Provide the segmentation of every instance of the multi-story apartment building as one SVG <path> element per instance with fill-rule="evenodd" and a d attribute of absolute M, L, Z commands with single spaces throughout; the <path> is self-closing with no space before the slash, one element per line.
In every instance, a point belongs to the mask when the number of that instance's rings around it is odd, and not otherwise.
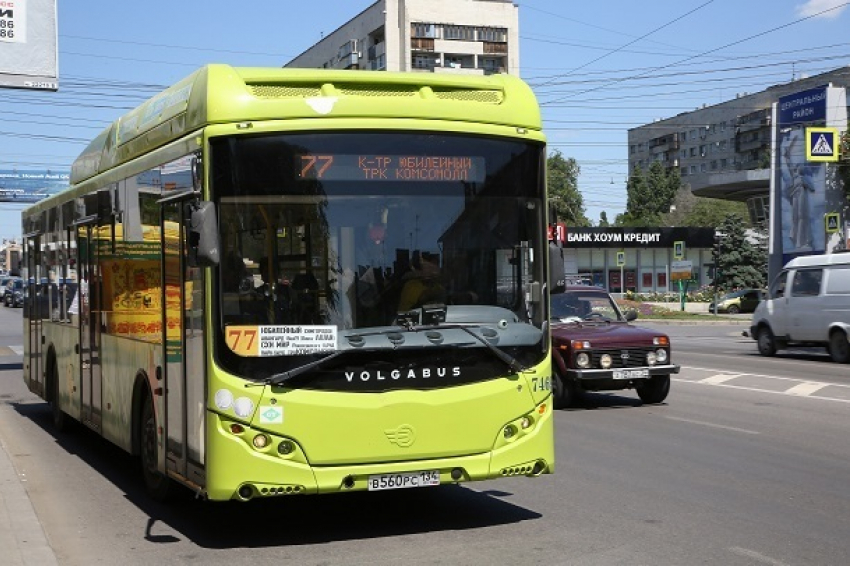
<path fill-rule="evenodd" d="M 379 0 L 283 66 L 285 67 L 385 70 L 480 74 L 502 73 L 519 74 L 518 7 L 510 0 Z"/>
<path fill-rule="evenodd" d="M 0 245 L 0 271 L 16 276 L 20 274 L 20 266 L 22 249 L 20 244 L 15 240 L 8 240 L 4 239 Z"/>
<path fill-rule="evenodd" d="M 752 222 L 764 222 L 769 214 L 770 169 L 773 149 L 771 140 L 772 126 L 772 105 L 782 97 L 817 87 L 828 85 L 845 88 L 850 87 L 850 67 L 843 67 L 829 72 L 770 87 L 758 93 L 741 93 L 732 100 L 686 112 L 629 130 L 629 171 L 638 166 L 645 169 L 654 161 L 659 161 L 668 168 L 678 168 L 683 180 L 696 195 L 748 202 Z"/>

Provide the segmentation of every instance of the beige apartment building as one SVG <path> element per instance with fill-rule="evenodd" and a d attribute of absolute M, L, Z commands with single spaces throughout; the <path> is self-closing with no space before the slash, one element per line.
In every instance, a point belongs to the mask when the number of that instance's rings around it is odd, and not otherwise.
<path fill-rule="evenodd" d="M 407 71 L 485 75 L 496 73 L 519 75 L 518 7 L 510 0 L 379 0 L 371 5 L 286 64 L 283 67 Z"/>

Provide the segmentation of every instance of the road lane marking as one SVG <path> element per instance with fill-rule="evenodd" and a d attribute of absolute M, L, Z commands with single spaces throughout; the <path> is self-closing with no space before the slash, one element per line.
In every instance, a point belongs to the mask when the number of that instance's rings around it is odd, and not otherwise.
<path fill-rule="evenodd" d="M 739 377 L 744 374 L 717 374 L 706 378 L 699 380 L 700 383 L 711 385 L 719 385 L 728 381 L 735 378 Z"/>
<path fill-rule="evenodd" d="M 665 419 L 681 422 L 726 430 L 759 436 L 760 432 L 714 423 L 670 416 L 665 415 Z"/>
<path fill-rule="evenodd" d="M 764 393 L 788 396 L 787 391 L 778 391 L 767 389 L 729 384 L 724 382 L 716 387 L 747 391 L 759 393 Z M 846 404 L 850 404 L 850 399 L 845 399 L 815 395 L 808 395 L 803 398 L 810 399 L 837 402 Z M 673 382 L 688 383 L 700 385 L 706 385 L 699 381 L 677 378 L 673 378 Z M 825 385 L 832 387 L 838 386 L 830 383 Z M 756 375 L 754 374 L 743 374 L 746 375 Z M 776 379 L 786 379 L 777 377 Z M 769 376 L 760 376 L 764 378 Z"/>
<path fill-rule="evenodd" d="M 808 382 L 803 382 L 785 391 L 786 394 L 807 397 L 828 385 L 826 383 Z"/>
<path fill-rule="evenodd" d="M 744 376 L 762 377 L 775 380 L 791 381 L 797 383 L 807 381 L 802 379 L 765 374 L 753 373 L 743 373 L 737 375 Z M 718 374 L 726 374 L 723 370 L 715 368 L 711 368 L 692 366 L 681 366 L 680 370 L 693 370 L 717 373 Z M 850 388 L 850 384 L 834 383 L 826 382 L 826 385 L 833 387 Z"/>
<path fill-rule="evenodd" d="M 753 550 L 737 547 L 730 547 L 729 551 L 740 556 L 747 557 L 772 566 L 789 566 L 789 564 L 765 555 Z"/>

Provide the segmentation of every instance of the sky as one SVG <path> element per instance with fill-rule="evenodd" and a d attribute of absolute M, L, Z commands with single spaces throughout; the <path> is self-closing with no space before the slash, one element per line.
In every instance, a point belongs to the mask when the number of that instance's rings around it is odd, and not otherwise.
<path fill-rule="evenodd" d="M 628 170 L 627 129 L 735 98 L 737 93 L 752 92 L 850 64 L 850 3 L 843 0 L 605 0 L 590 3 L 573 0 L 519 0 L 520 76 L 530 84 L 540 101 L 549 150 L 577 160 L 581 170 L 578 181 L 588 218 L 597 223 L 603 210 L 610 221 L 625 208 Z M 67 170 L 89 141 L 119 117 L 159 91 L 208 63 L 224 63 L 236 66 L 281 66 L 373 3 L 368 0 L 313 0 L 306 2 L 259 0 L 237 3 L 222 0 L 121 2 L 113 0 L 57 1 L 60 90 L 53 92 L 0 88 L 0 169 Z M 20 205 L 0 203 L 0 238 L 20 237 Z"/>

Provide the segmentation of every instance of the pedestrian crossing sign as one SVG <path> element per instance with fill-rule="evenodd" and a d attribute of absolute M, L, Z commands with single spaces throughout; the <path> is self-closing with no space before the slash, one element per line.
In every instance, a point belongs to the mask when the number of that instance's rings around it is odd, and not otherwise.
<path fill-rule="evenodd" d="M 806 157 L 807 161 L 823 162 L 834 162 L 839 160 L 839 148 L 840 142 L 839 133 L 837 128 L 822 127 L 810 127 L 806 129 Z"/>
<path fill-rule="evenodd" d="M 837 233 L 839 230 L 839 217 L 838 213 L 826 213 L 825 216 L 825 230 L 828 234 Z"/>

